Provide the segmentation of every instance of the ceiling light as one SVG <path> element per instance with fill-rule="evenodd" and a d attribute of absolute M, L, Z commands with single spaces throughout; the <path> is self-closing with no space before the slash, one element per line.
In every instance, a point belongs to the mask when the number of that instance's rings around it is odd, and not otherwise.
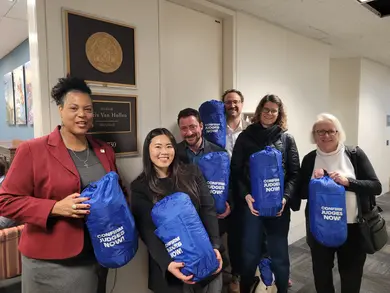
<path fill-rule="evenodd" d="M 382 18 L 388 16 L 390 16 L 390 1 L 388 0 L 357 0 L 361 5 L 380 17 Z"/>

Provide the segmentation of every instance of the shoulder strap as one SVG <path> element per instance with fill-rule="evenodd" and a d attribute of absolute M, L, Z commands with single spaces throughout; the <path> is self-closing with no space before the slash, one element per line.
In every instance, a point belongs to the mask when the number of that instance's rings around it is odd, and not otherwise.
<path fill-rule="evenodd" d="M 346 151 L 348 152 L 351 159 L 351 162 L 354 168 L 356 179 L 358 179 L 358 165 L 357 150 L 356 146 L 352 147 L 346 147 Z M 359 194 L 357 193 L 356 192 L 358 211 L 358 220 L 359 222 L 363 220 L 362 211 L 361 198 Z M 375 200 L 372 196 L 369 196 L 369 200 L 370 208 L 371 209 L 376 205 Z"/>
<path fill-rule="evenodd" d="M 357 156 L 356 147 L 347 147 L 346 145 L 346 150 L 351 160 L 351 162 L 354 168 L 355 175 L 356 179 L 358 177 L 358 173 Z M 362 214 L 362 209 L 361 204 L 360 195 L 356 193 L 357 202 L 358 214 L 358 221 L 359 223 L 363 221 Z"/>

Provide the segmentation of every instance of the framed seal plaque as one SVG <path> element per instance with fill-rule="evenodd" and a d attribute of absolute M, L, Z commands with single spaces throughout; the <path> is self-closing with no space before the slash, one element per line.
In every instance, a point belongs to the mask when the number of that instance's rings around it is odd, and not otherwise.
<path fill-rule="evenodd" d="M 91 96 L 93 101 L 94 115 L 93 128 L 88 132 L 94 137 L 106 142 L 112 146 L 117 156 L 129 156 L 138 155 L 137 130 L 137 96 L 131 95 L 103 94 L 93 93 Z"/>
<path fill-rule="evenodd" d="M 134 27 L 91 16 L 84 15 L 74 11 L 64 10 L 65 22 L 66 53 L 67 69 L 67 74 L 85 79 L 87 83 L 108 86 L 136 87 L 135 31 Z"/>

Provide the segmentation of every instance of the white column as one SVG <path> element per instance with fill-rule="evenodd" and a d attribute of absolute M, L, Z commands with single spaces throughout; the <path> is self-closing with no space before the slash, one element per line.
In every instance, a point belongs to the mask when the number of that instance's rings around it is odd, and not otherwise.
<path fill-rule="evenodd" d="M 28 23 L 29 35 L 30 57 L 32 69 L 32 85 L 33 101 L 34 123 L 34 137 L 39 137 L 47 134 L 51 132 L 52 128 L 50 117 L 50 94 L 48 82 L 47 42 L 46 35 L 46 21 L 45 0 L 27 0 Z"/>

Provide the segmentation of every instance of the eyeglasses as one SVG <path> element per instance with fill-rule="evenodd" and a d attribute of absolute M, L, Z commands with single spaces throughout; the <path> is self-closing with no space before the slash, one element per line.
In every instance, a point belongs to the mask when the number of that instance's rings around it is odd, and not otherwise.
<path fill-rule="evenodd" d="M 262 113 L 269 114 L 267 113 L 272 113 L 270 114 L 274 115 L 278 113 L 278 109 L 274 109 L 264 108 L 262 109 Z"/>
<path fill-rule="evenodd" d="M 231 101 L 225 101 L 224 104 L 227 105 L 237 105 L 241 103 L 241 100 L 233 100 Z"/>
<path fill-rule="evenodd" d="M 327 133 L 330 137 L 331 136 L 337 135 L 335 134 L 339 131 L 335 130 L 316 130 L 318 131 L 314 131 L 320 136 L 325 136 Z"/>

